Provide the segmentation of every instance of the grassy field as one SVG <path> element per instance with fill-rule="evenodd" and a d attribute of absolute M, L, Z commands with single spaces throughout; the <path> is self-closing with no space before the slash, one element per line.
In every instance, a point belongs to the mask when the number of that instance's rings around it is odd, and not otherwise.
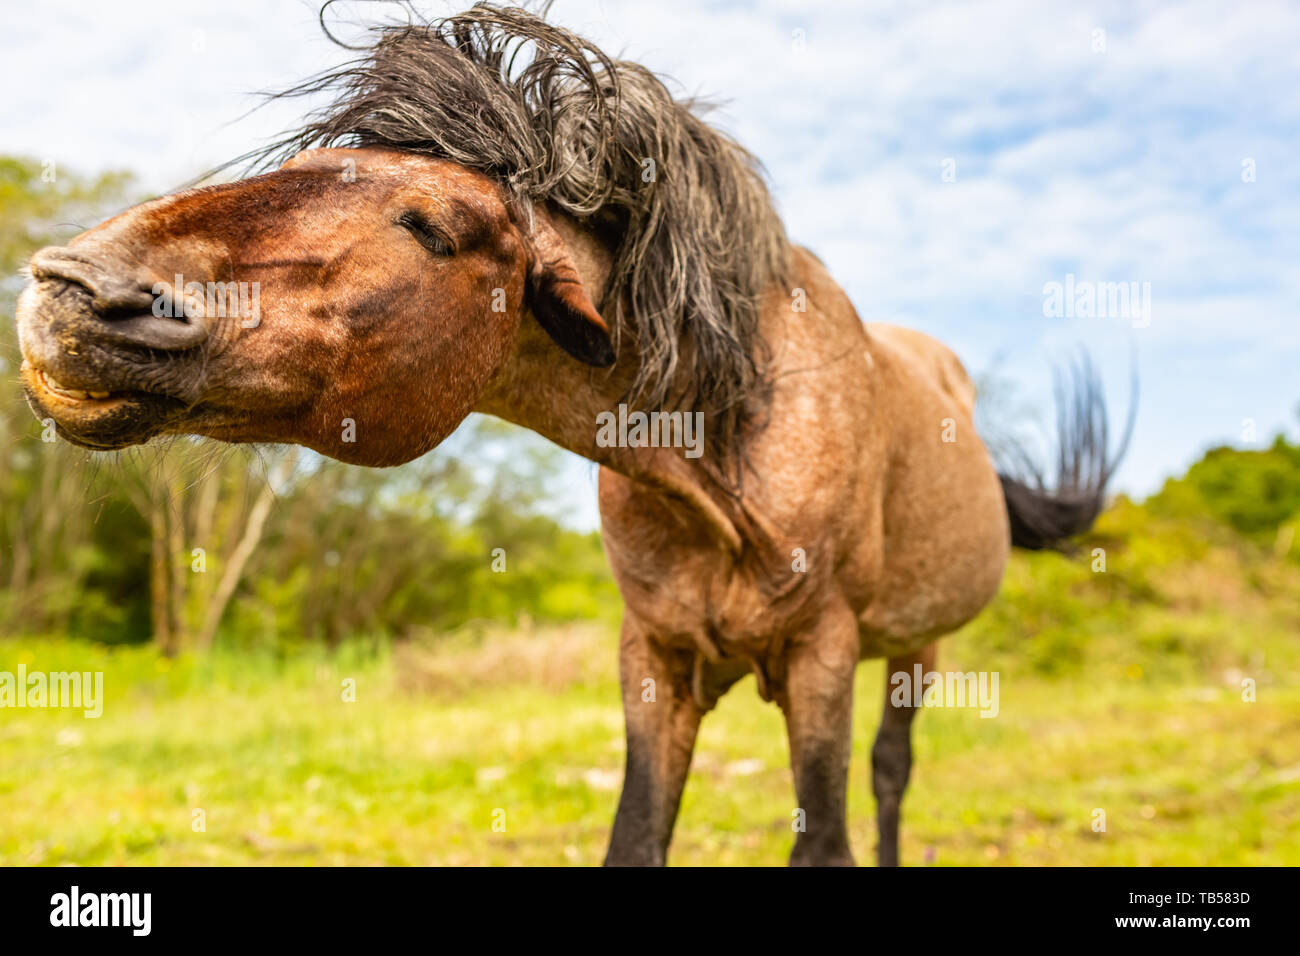
<path fill-rule="evenodd" d="M 623 739 L 615 672 L 615 636 L 605 627 L 572 627 L 545 632 L 447 640 L 435 649 L 312 654 L 285 661 L 250 653 L 166 660 L 147 648 L 108 649 L 63 641 L 11 640 L 0 643 L 0 670 L 102 670 L 105 674 L 104 716 L 92 720 L 68 710 L 0 710 L 0 864 L 597 864 L 602 858 L 622 775 Z M 976 710 L 928 710 L 917 721 L 916 770 L 905 808 L 903 857 L 906 864 L 1300 864 L 1300 691 L 1294 682 L 1261 682 L 1256 703 L 1243 702 L 1237 674 L 1212 683 L 1184 677 L 1151 677 L 1121 661 L 1119 677 L 1003 673 L 999 717 L 984 720 Z M 793 797 L 781 717 L 745 680 L 706 719 L 670 856 L 675 865 L 783 864 L 791 846 Z M 881 697 L 882 664 L 860 668 L 850 801 L 851 836 L 859 863 L 874 859 L 874 829 L 867 760 Z M 947 649 L 948 665 L 969 666 L 959 634 Z M 355 702 L 344 701 L 344 681 L 355 681 Z M 1105 811 L 1105 832 L 1092 828 L 1097 809 Z"/>

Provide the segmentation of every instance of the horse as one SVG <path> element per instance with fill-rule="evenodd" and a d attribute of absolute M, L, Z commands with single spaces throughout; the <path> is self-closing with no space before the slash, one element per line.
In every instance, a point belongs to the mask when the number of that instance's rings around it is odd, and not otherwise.
<path fill-rule="evenodd" d="M 22 384 L 32 409 L 70 443 L 106 451 L 182 433 L 233 443 L 288 443 L 366 467 L 398 466 L 434 448 L 473 411 L 512 421 L 597 464 L 603 543 L 625 606 L 617 651 L 626 729 L 625 772 L 605 864 L 664 865 L 700 722 L 729 688 L 748 675 L 785 716 L 797 808 L 791 865 L 853 865 L 846 815 L 855 669 L 862 659 L 887 658 L 886 674 L 936 675 L 935 642 L 972 619 L 996 595 L 1011 546 L 1060 549 L 1095 521 L 1116 459 L 1107 450 L 1105 407 L 1095 375 L 1072 379 L 1060 417 L 1058 475 L 997 467 L 974 426 L 975 385 L 951 350 L 921 332 L 862 320 L 819 258 L 788 239 L 756 159 L 642 65 L 612 59 L 591 42 L 533 12 L 483 3 L 453 17 L 377 25 L 359 57 L 276 95 L 330 97 L 330 103 L 247 161 L 247 176 L 148 200 L 58 246 L 35 252 L 18 311 Z M 909 780 L 915 702 L 888 693 L 871 755 L 880 865 L 897 865 L 900 806 Z M 688 449 L 680 422 L 703 426 Z"/>

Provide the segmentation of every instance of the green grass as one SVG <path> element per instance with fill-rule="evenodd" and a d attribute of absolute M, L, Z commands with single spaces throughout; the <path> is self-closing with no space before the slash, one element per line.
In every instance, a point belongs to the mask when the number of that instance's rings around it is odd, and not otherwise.
<path fill-rule="evenodd" d="M 68 710 L 0 710 L 0 864 L 93 864 L 596 864 L 602 858 L 622 775 L 622 722 L 615 675 L 616 637 L 605 628 L 576 628 L 448 642 L 435 651 L 312 653 L 285 661 L 247 651 L 168 661 L 146 648 L 106 649 L 65 641 L 0 641 L 0 670 L 103 670 L 106 685 L 103 717 L 90 720 Z M 904 811 L 903 859 L 908 864 L 1300 864 L 1300 701 L 1293 633 L 1271 636 L 1272 676 L 1261 679 L 1256 703 L 1242 702 L 1238 675 L 1149 677 L 1133 662 L 1086 664 L 1064 678 L 1026 668 L 1002 673 L 1000 715 L 986 720 L 975 710 L 927 710 L 916 722 L 916 768 Z M 794 802 L 781 717 L 745 680 L 706 718 L 669 858 L 678 865 L 783 864 L 791 846 Z M 881 698 L 882 664 L 860 667 L 850 797 L 851 837 L 859 863 L 874 858 L 874 829 L 868 755 Z M 979 632 L 945 643 L 940 666 L 978 668 Z M 356 680 L 356 702 L 341 699 L 344 679 Z M 1106 831 L 1092 830 L 1095 809 L 1106 811 Z M 206 814 L 202 833 L 192 827 L 196 807 Z"/>

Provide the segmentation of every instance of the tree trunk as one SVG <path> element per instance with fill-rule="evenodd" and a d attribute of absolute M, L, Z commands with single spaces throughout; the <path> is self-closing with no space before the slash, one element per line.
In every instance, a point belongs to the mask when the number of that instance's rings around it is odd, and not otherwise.
<path fill-rule="evenodd" d="M 170 602 L 170 579 L 167 546 L 166 509 L 160 495 L 150 488 L 149 519 L 151 537 L 150 592 L 151 623 L 154 642 L 165 655 L 172 656 L 176 653 L 172 626 Z"/>
<path fill-rule="evenodd" d="M 256 550 L 275 499 L 274 486 L 287 478 L 297 458 L 297 451 L 291 451 L 280 463 L 273 476 L 268 476 L 246 520 L 242 536 L 233 552 L 225 561 L 217 588 L 209 599 L 203 624 L 197 635 L 196 646 L 206 649 L 211 646 L 226 608 L 240 582 L 245 566 Z"/>

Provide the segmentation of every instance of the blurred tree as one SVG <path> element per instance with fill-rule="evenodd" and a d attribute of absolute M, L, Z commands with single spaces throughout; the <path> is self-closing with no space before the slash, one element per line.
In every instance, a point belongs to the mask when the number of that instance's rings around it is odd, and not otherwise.
<path fill-rule="evenodd" d="M 1183 516 L 1208 512 L 1241 533 L 1262 541 L 1271 538 L 1287 520 L 1300 516 L 1300 445 L 1291 444 L 1279 434 L 1270 448 L 1262 450 L 1246 450 L 1222 447 L 1212 449 L 1190 468 L 1184 477 L 1167 481 L 1159 494 L 1148 501 L 1152 512 L 1172 516 Z"/>
<path fill-rule="evenodd" d="M 220 622 L 263 535 L 275 501 L 275 489 L 286 484 L 298 457 L 297 449 L 267 451 L 270 471 L 254 466 L 255 456 L 191 438 L 156 444 L 121 456 L 117 473 L 119 488 L 148 523 L 150 544 L 149 567 L 150 629 L 154 641 L 168 654 L 209 647 L 216 636 Z"/>
<path fill-rule="evenodd" d="M 113 600 L 129 591 L 128 583 L 138 575 L 140 555 L 126 546 L 115 556 L 115 544 L 129 541 L 136 528 L 134 516 L 107 493 L 98 470 L 81 453 L 60 442 L 42 441 L 52 436 L 31 416 L 15 380 L 19 359 L 13 316 L 17 295 L 25 279 L 18 271 L 34 249 L 68 239 L 110 206 L 123 204 L 130 177 L 116 172 L 85 179 L 31 160 L 0 156 L 0 344 L 0 588 L 0 625 L 7 630 L 65 630 L 75 626 L 101 637 L 131 623 L 133 607 Z M 110 530 L 124 534 L 105 538 Z"/>

